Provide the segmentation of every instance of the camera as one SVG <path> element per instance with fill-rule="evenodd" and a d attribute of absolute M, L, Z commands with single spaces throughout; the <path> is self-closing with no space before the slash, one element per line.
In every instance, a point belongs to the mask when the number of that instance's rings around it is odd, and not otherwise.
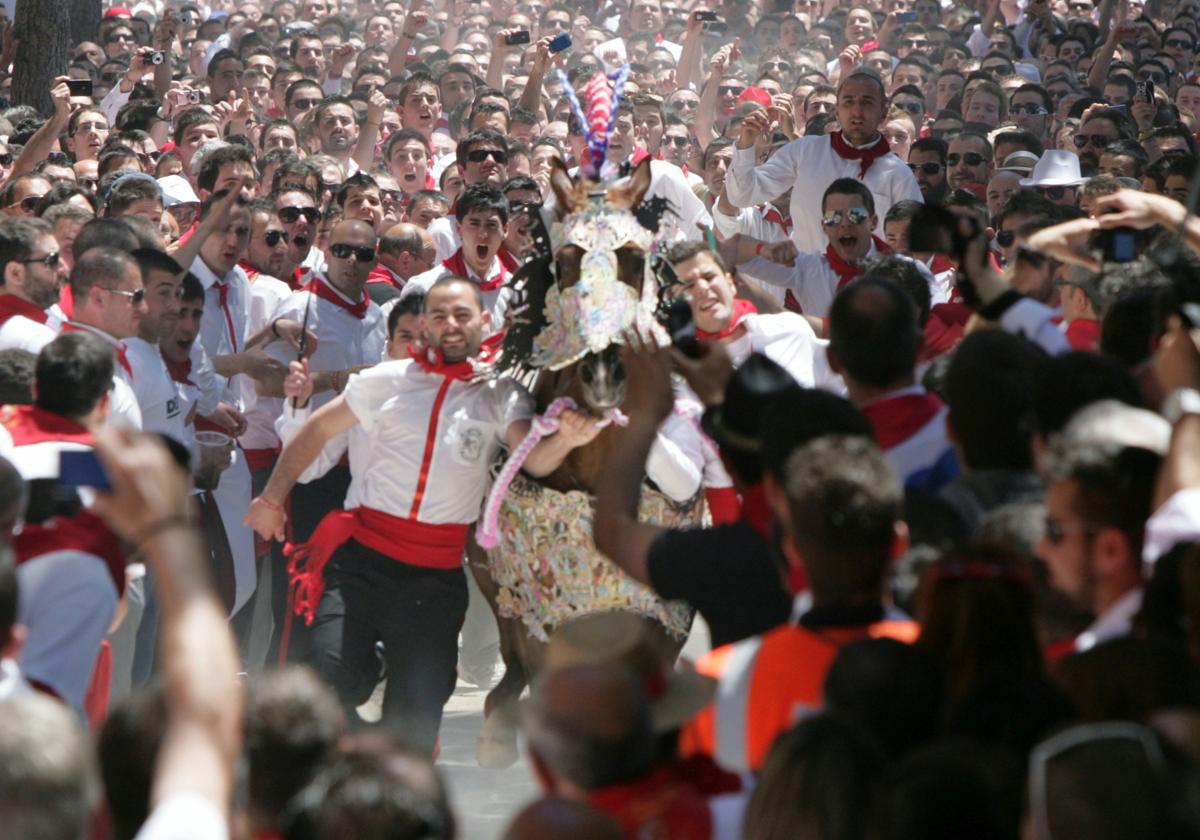
<path fill-rule="evenodd" d="M 1123 227 L 1097 231 L 1095 235 L 1093 245 L 1102 252 L 1102 258 L 1104 262 L 1126 263 L 1135 260 L 1138 255 L 1140 240 L 1139 232 L 1131 228 Z"/>
<path fill-rule="evenodd" d="M 164 63 L 165 59 L 165 55 L 163 51 L 154 51 L 145 55 L 145 61 L 152 65 L 160 65 Z"/>
<path fill-rule="evenodd" d="M 700 353 L 696 329 L 690 304 L 683 296 L 675 299 L 669 307 L 666 318 L 666 328 L 670 337 L 672 344 L 685 355 L 691 358 L 698 358 Z"/>
<path fill-rule="evenodd" d="M 93 82 L 89 79 L 69 79 L 67 82 L 70 97 L 92 97 L 93 93 Z"/>
<path fill-rule="evenodd" d="M 192 90 L 187 93 L 187 100 L 189 104 L 199 104 L 202 100 L 202 93 L 197 90 Z"/>

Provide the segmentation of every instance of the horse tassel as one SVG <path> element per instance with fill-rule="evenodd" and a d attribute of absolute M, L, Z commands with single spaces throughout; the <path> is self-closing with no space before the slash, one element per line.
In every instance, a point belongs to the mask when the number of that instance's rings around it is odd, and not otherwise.
<path fill-rule="evenodd" d="M 557 431 L 560 424 L 558 418 L 564 411 L 576 409 L 577 405 L 570 397 L 560 397 L 553 401 L 544 414 L 533 418 L 529 433 L 511 453 L 497 477 L 486 502 L 483 515 L 476 529 L 476 540 L 481 547 L 489 549 L 497 546 L 499 541 L 498 526 L 500 508 L 509 487 L 527 458 L 542 439 Z M 623 426 L 628 425 L 628 418 L 616 407 L 605 411 L 598 425 L 600 429 L 612 424 Z"/>

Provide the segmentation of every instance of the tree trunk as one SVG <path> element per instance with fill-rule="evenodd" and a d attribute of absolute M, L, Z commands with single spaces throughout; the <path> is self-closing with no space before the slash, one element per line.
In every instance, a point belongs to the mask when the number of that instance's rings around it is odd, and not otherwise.
<path fill-rule="evenodd" d="M 80 43 L 86 41 L 93 41 L 97 38 L 101 17 L 101 7 L 100 0 L 69 0 L 69 10 L 70 24 L 69 35 L 70 41 L 68 48 L 73 49 Z"/>
<path fill-rule="evenodd" d="M 47 116 L 52 110 L 50 91 L 54 77 L 65 74 L 69 60 L 70 38 L 67 0 L 17 0 L 15 20 L 15 35 L 19 42 L 12 83 L 12 103 L 31 105 Z"/>

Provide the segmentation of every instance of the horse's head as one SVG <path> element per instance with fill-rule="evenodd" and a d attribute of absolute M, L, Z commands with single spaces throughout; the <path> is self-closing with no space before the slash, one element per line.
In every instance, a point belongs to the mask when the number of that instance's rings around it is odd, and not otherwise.
<path fill-rule="evenodd" d="M 616 350 L 623 331 L 645 324 L 644 287 L 646 253 L 654 235 L 639 224 L 634 212 L 649 188 L 651 179 L 649 161 L 642 161 L 627 182 L 609 187 L 584 178 L 573 180 L 559 164 L 552 169 L 550 183 L 557 199 L 558 219 L 552 233 L 555 285 L 546 305 L 550 327 L 542 339 L 551 369 L 560 369 L 577 362 L 575 371 L 580 392 L 590 408 L 599 412 L 619 406 L 625 395 L 625 376 Z"/>

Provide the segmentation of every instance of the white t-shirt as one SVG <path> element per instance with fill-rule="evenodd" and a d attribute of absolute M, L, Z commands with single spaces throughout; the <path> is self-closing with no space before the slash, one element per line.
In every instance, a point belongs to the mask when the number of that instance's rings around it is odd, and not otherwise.
<path fill-rule="evenodd" d="M 185 429 L 186 416 L 183 412 L 183 402 L 162 358 L 157 343 L 152 344 L 140 338 L 130 338 L 124 342 L 128 359 L 133 370 L 133 391 L 139 406 L 145 431 L 166 434 L 183 443 L 187 442 L 188 436 Z"/>

